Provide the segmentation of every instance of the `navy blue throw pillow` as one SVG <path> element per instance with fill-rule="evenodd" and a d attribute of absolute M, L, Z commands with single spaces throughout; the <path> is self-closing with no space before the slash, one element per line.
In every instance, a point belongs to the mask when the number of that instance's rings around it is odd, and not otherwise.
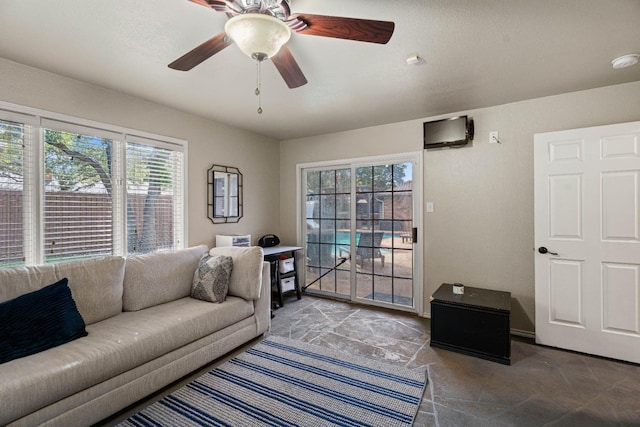
<path fill-rule="evenodd" d="M 68 285 L 68 279 L 64 278 L 56 283 L 47 286 L 37 291 L 26 294 L 5 302 L 0 303 L 0 363 L 37 353 L 87 335 L 84 321 L 78 310 Z"/>

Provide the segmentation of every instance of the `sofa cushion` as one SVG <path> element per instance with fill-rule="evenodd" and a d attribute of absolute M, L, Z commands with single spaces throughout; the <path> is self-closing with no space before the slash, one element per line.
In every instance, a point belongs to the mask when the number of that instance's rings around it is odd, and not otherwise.
<path fill-rule="evenodd" d="M 262 248 L 257 246 L 252 247 L 218 247 L 212 248 L 208 253 L 213 256 L 218 255 L 232 256 L 233 260 L 233 268 L 230 279 L 228 294 L 241 297 L 248 300 L 257 300 L 260 296 L 262 277 L 262 264 L 264 260 Z"/>
<path fill-rule="evenodd" d="M 127 312 L 86 327 L 88 336 L 42 352 L 8 362 L 0 365 L 0 408 L 0 425 L 5 425 L 11 421 L 114 377 L 213 333 L 235 324 L 253 315 L 254 304 L 241 298 L 230 297 L 222 304 L 214 304 L 186 297 L 181 299 L 134 312 Z"/>
<path fill-rule="evenodd" d="M 0 363 L 37 353 L 87 335 L 84 322 L 77 308 L 68 285 L 68 280 L 65 278 L 53 284 L 49 285 L 37 291 L 22 295 L 14 299 L 0 303 Z"/>
<path fill-rule="evenodd" d="M 194 275 L 191 293 L 191 297 L 211 302 L 224 302 L 228 293 L 229 281 L 233 265 L 233 258 L 226 256 L 212 256 L 205 254 L 201 259 Z"/>
<path fill-rule="evenodd" d="M 68 278 L 68 285 L 79 311 L 87 325 L 112 317 L 122 312 L 123 283 L 125 262 L 124 257 L 114 256 L 109 257 L 35 266 L 0 269 L 0 302 L 15 298 L 21 295 L 38 290 L 47 285 L 58 281 L 64 278 Z"/>
<path fill-rule="evenodd" d="M 183 298 L 190 295 L 194 273 L 202 256 L 209 249 L 204 245 L 170 252 L 162 252 L 135 256 L 127 258 L 124 278 L 123 311 L 134 311 Z"/>

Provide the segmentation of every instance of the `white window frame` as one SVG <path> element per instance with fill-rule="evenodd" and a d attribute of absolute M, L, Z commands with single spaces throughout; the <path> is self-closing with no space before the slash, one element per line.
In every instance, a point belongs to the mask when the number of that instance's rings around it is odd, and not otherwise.
<path fill-rule="evenodd" d="M 134 142 L 184 153 L 179 181 L 174 188 L 182 197 L 182 209 L 174 212 L 181 221 L 176 221 L 174 236 L 174 248 L 188 247 L 188 193 L 187 189 L 188 153 L 188 141 L 114 125 L 107 124 L 48 111 L 0 101 L 0 119 L 22 123 L 31 127 L 31 138 L 25 141 L 24 148 L 31 160 L 24 168 L 24 193 L 30 195 L 24 199 L 32 205 L 25 212 L 23 233 L 25 233 L 25 265 L 37 265 L 43 263 L 44 219 L 44 158 L 43 145 L 45 128 L 75 133 L 86 134 L 110 138 L 113 142 L 113 161 L 121 170 L 117 172 L 119 176 L 114 174 L 112 199 L 113 209 L 113 255 L 127 256 L 127 244 L 126 225 L 127 221 L 126 198 L 126 142 Z"/>

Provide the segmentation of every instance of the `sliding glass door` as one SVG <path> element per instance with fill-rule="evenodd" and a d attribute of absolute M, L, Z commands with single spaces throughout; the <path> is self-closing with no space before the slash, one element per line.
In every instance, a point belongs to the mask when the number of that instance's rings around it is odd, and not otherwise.
<path fill-rule="evenodd" d="M 306 276 L 307 284 L 312 284 L 309 289 L 341 297 L 350 297 L 351 292 L 349 264 L 345 262 L 349 254 L 347 250 L 350 246 L 351 214 L 351 168 L 340 168 L 338 169 L 310 170 L 306 171 L 306 201 L 305 210 L 306 246 L 307 261 Z"/>
<path fill-rule="evenodd" d="M 352 260 L 356 267 L 356 298 L 413 307 L 413 267 L 412 216 L 413 204 L 411 175 L 407 180 L 406 174 L 412 170 L 411 163 L 402 163 L 368 166 L 355 168 L 357 179 L 355 192 L 356 202 L 356 257 Z"/>
<path fill-rule="evenodd" d="M 377 159 L 373 161 L 365 159 L 344 164 L 328 164 L 301 168 L 301 175 L 304 206 L 301 210 L 303 239 L 306 251 L 306 278 L 307 292 L 320 294 L 370 304 L 388 306 L 414 311 L 420 287 L 416 285 L 416 244 L 414 237 L 416 202 L 414 195 L 418 175 L 419 157 L 415 155 L 405 158 Z"/>

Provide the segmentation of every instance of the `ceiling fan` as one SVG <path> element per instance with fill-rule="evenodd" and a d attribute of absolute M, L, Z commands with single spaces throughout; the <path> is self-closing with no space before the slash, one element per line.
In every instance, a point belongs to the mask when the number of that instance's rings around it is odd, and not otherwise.
<path fill-rule="evenodd" d="M 306 78 L 285 43 L 289 40 L 292 31 L 301 34 L 385 44 L 390 40 L 395 26 L 394 22 L 309 14 L 301 13 L 291 14 L 289 0 L 188 0 L 216 11 L 226 13 L 229 19 L 225 25 L 225 31 L 218 34 L 169 64 L 172 69 L 188 71 L 235 42 L 244 53 L 260 63 L 269 57 L 289 88 L 297 88 L 307 83 Z"/>

